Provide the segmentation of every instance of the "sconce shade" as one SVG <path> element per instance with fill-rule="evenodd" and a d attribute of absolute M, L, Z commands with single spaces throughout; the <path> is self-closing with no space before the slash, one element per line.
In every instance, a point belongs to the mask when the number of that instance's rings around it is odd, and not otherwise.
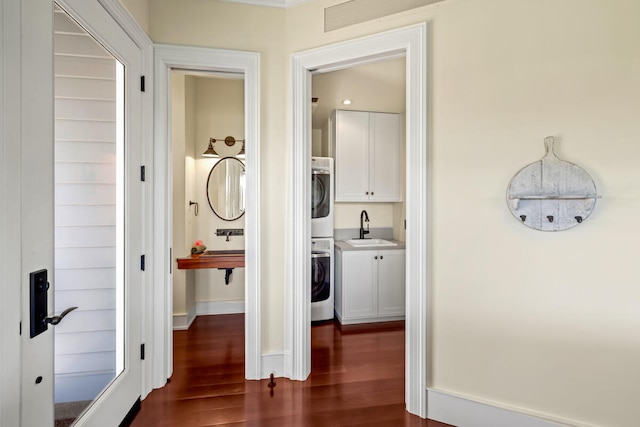
<path fill-rule="evenodd" d="M 215 150 L 213 146 L 214 141 L 216 140 L 212 138 L 210 138 L 209 144 L 207 150 L 201 155 L 204 157 L 211 157 L 209 158 L 216 157 L 220 157 L 220 156 Z"/>

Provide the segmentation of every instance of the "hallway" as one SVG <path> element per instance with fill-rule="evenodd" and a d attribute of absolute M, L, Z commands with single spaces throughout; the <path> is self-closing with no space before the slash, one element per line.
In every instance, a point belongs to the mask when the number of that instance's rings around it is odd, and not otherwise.
<path fill-rule="evenodd" d="M 341 328 L 332 322 L 325 322 L 312 328 L 312 374 L 306 382 L 299 382 L 276 378 L 272 394 L 267 381 L 244 381 L 244 315 L 198 316 L 189 330 L 174 332 L 174 373 L 169 384 L 162 389 L 153 391 L 142 403 L 141 410 L 131 425 L 135 427 L 158 426 L 179 427 L 223 425 L 278 426 L 412 426 L 444 427 L 448 425 L 415 417 L 404 412 L 404 323 L 398 322 L 353 326 Z"/>

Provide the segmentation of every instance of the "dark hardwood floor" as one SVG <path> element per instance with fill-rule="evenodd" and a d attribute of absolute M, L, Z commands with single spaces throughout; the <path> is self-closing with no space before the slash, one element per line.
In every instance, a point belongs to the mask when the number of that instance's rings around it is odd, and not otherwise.
<path fill-rule="evenodd" d="M 307 381 L 301 382 L 275 378 L 276 387 L 268 388 L 269 380 L 255 381 L 244 381 L 244 315 L 199 316 L 189 330 L 174 332 L 174 374 L 166 387 L 152 392 L 142 403 L 141 409 L 131 425 L 135 427 L 160 426 L 182 427 L 223 425 L 231 426 L 411 426 L 446 427 L 443 423 L 421 419 L 404 412 L 404 322 L 340 327 L 338 323 L 328 322 L 312 326 L 312 373 Z"/>

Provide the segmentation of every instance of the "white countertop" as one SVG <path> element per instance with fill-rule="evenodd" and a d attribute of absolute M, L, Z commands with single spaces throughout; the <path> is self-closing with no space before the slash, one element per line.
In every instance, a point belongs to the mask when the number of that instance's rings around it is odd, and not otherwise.
<path fill-rule="evenodd" d="M 383 245 L 377 246 L 373 246 L 355 247 L 341 240 L 335 240 L 335 248 L 341 251 L 355 251 L 378 250 L 392 250 L 405 249 L 406 246 L 404 242 L 392 239 L 384 239 L 395 243 L 398 245 L 394 246 Z"/>

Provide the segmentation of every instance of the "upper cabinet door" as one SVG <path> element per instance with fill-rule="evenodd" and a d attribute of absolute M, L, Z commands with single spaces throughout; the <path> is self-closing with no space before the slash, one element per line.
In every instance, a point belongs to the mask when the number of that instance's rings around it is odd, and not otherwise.
<path fill-rule="evenodd" d="M 402 201 L 401 192 L 401 185 L 403 176 L 402 159 L 403 146 L 401 135 L 401 118 L 400 114 L 378 113 L 370 113 L 370 182 L 369 186 L 370 196 L 370 201 L 381 202 L 398 202 Z"/>
<path fill-rule="evenodd" d="M 335 126 L 334 150 L 335 160 L 336 192 L 335 201 L 369 201 L 369 195 L 369 117 L 368 113 L 352 111 L 336 111 L 333 122 Z"/>
<path fill-rule="evenodd" d="M 332 116 L 332 152 L 335 157 L 335 173 L 336 179 L 335 202 L 398 202 L 402 200 L 402 189 L 403 171 L 402 164 L 403 142 L 401 131 L 401 115 L 392 113 L 382 113 L 336 110 Z"/>

